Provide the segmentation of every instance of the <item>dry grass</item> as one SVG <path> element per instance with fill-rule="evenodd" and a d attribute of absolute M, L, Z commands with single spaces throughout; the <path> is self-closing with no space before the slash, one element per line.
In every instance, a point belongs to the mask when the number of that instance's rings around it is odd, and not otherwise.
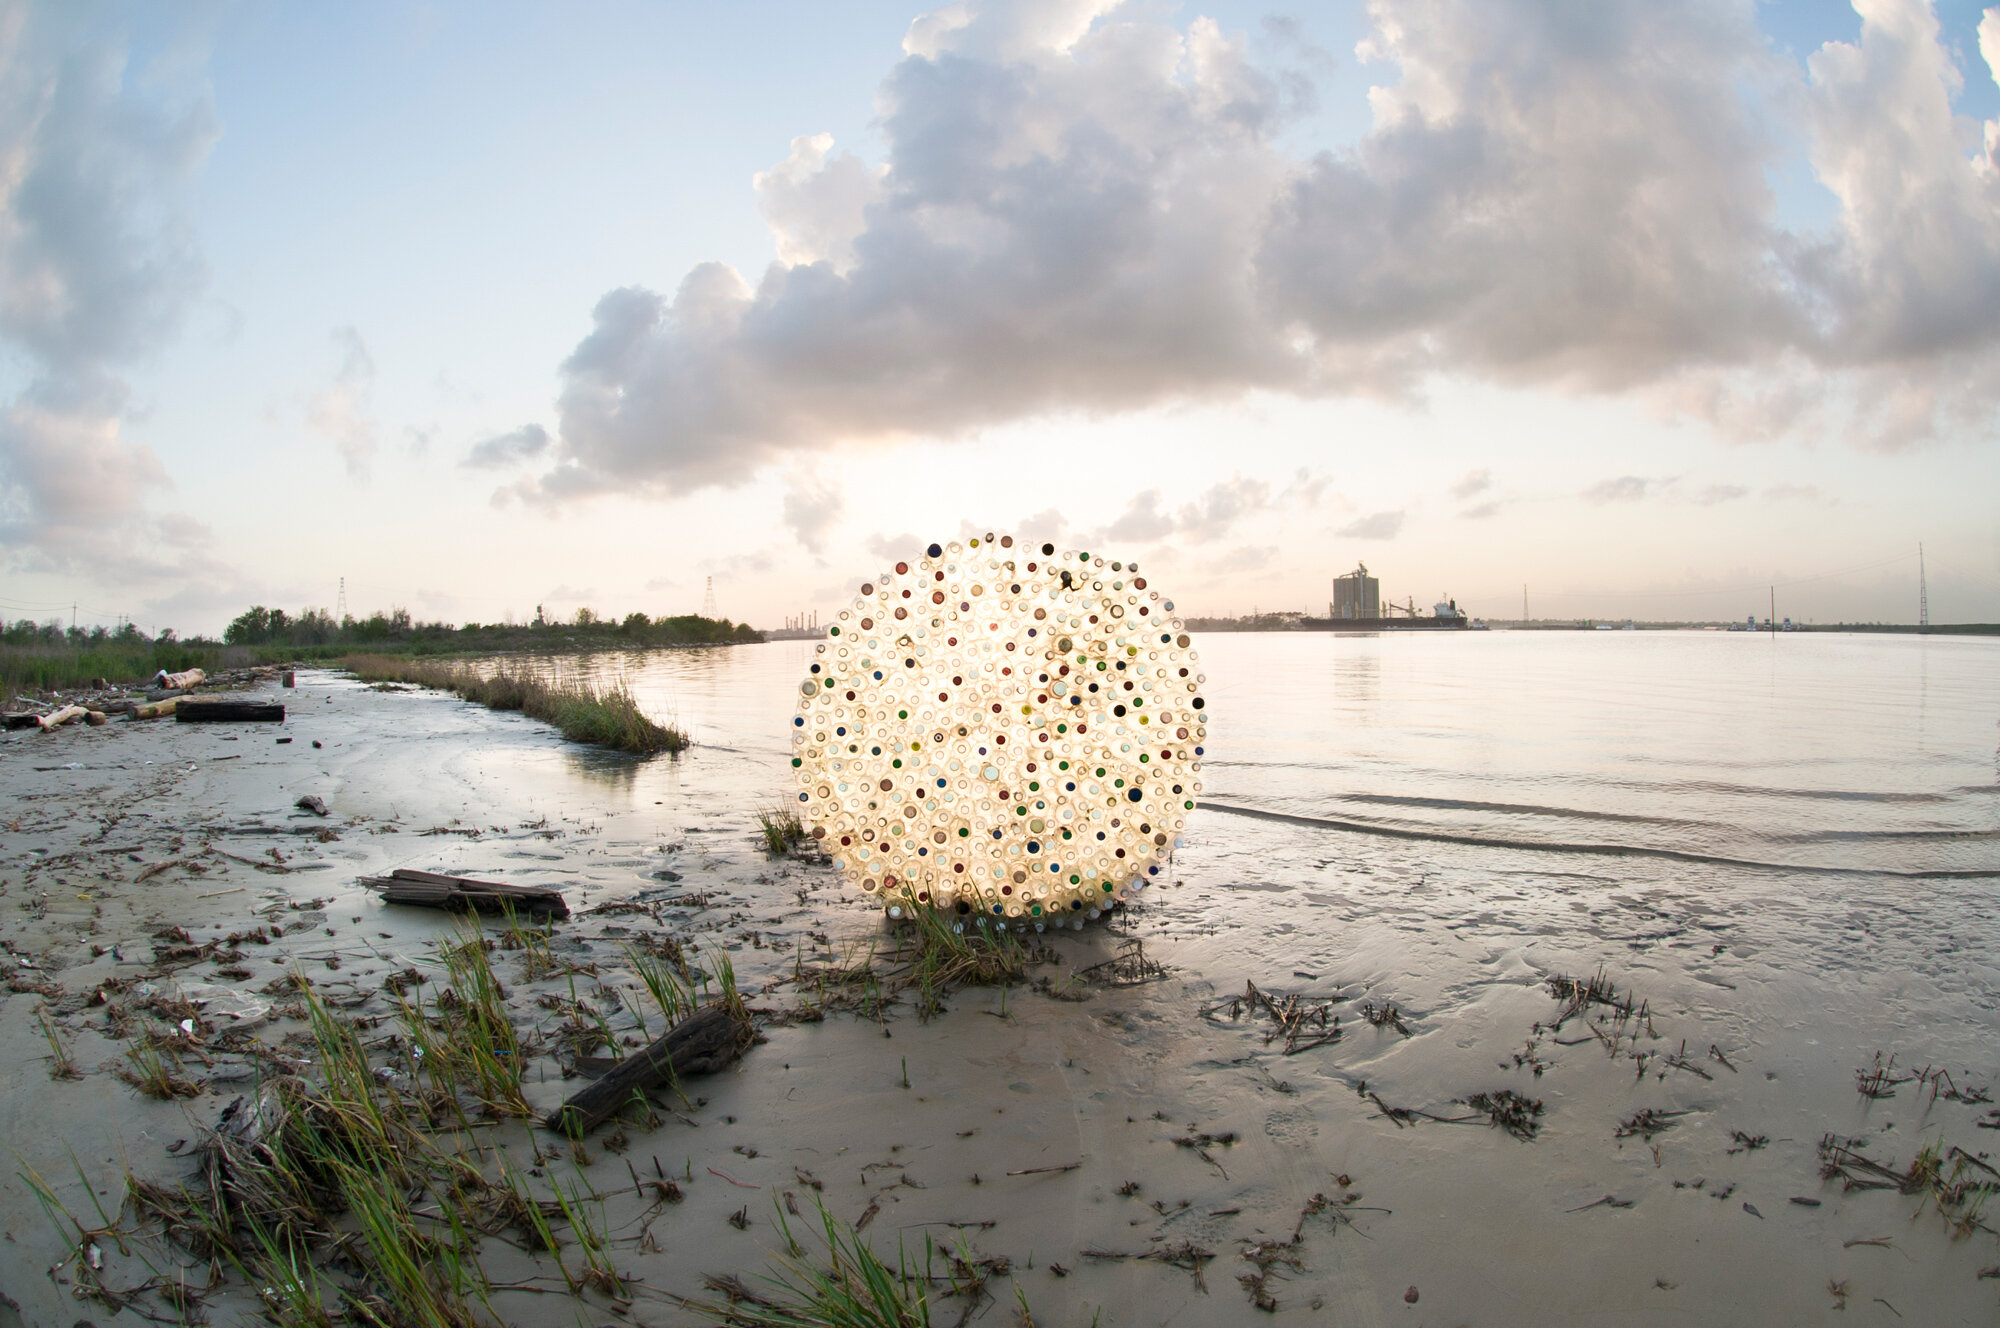
<path fill-rule="evenodd" d="M 690 744 L 686 733 L 674 725 L 660 725 L 645 714 L 624 682 L 602 687 L 575 679 L 549 682 L 504 668 L 489 676 L 467 666 L 381 656 L 353 655 L 342 660 L 343 667 L 362 681 L 412 684 L 448 691 L 463 699 L 492 709 L 517 711 L 556 726 L 567 739 L 632 753 L 679 752 Z"/>

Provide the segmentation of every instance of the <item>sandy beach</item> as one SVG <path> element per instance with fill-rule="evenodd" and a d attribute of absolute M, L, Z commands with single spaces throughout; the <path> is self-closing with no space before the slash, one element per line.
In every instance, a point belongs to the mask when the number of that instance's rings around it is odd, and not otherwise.
<path fill-rule="evenodd" d="M 656 1124 L 597 1130 L 580 1152 L 520 1121 L 491 1128 L 519 1163 L 582 1178 L 599 1209 L 625 1295 L 581 1294 L 504 1239 L 482 1248 L 495 1314 L 507 1323 L 692 1323 L 707 1274 L 757 1283 L 784 1242 L 779 1216 L 817 1201 L 888 1255 L 931 1239 L 971 1255 L 984 1291 L 939 1301 L 938 1320 L 1052 1325 L 1298 1323 L 1414 1325 L 1992 1323 L 2000 1299 L 2000 1248 L 1987 1217 L 1956 1233 L 1928 1194 L 1867 1185 L 1857 1157 L 1903 1174 L 1924 1144 L 1965 1150 L 1974 1179 L 1991 1179 L 2000 974 L 1990 933 L 1937 934 L 1881 875 L 1833 875 L 1808 895 L 1782 872 L 1740 873 L 1725 887 L 1691 886 L 1685 864 L 1630 858 L 1522 863 L 1461 845 L 1397 841 L 1203 808 L 1166 884 L 1101 926 L 1040 938 L 1027 984 L 957 990 L 926 1020 L 883 961 L 883 996 L 824 1008 L 809 975 L 891 948 L 880 917 L 823 862 L 765 855 L 755 830 L 762 799 L 713 774 L 730 753 L 713 747 L 642 761 L 565 745 L 541 725 L 425 691 L 386 691 L 302 671 L 284 724 L 117 723 L 0 738 L 0 931 L 10 986 L 0 1024 L 0 1138 L 19 1156 L 0 1181 L 0 1325 L 263 1320 L 256 1293 L 157 1239 L 135 1218 L 82 1253 L 33 1193 L 32 1174 L 89 1227 L 120 1217 L 127 1177 L 186 1181 L 194 1147 L 232 1100 L 305 1057 L 283 978 L 301 972 L 343 1017 L 370 1023 L 392 1013 L 386 980 L 413 968 L 432 984 L 453 918 L 379 903 L 356 878 L 408 866 L 560 887 L 574 915 L 554 925 L 539 977 L 503 948 L 492 957 L 525 1051 L 524 1094 L 539 1114 L 567 1097 L 556 1005 L 588 1001 L 628 1046 L 663 1030 L 623 952 L 636 936 L 670 937 L 697 967 L 727 954 L 763 1037 L 734 1067 L 659 1098 Z M 178 1046 L 195 1096 L 155 1101 L 120 1079 L 129 1047 L 182 999 L 197 1009 Z M 1992 880 L 1941 876 L 1922 886 L 1980 916 Z M 80 1075 L 57 1079 L 43 1014 Z M 1325 1015 L 1280 1033 L 1271 1006 Z M 177 1305 L 159 1289 L 176 1275 L 202 1292 Z M 668 1177 L 681 1197 L 665 1204 L 642 1183 Z M 294 807 L 304 794 L 325 799 L 325 819 Z M 1823 1177 L 1832 1135 L 1846 1174 Z"/>

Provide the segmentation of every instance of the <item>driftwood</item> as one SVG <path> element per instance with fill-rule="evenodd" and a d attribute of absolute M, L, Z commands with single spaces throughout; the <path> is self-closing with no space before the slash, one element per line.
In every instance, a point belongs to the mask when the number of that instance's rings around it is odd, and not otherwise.
<path fill-rule="evenodd" d="M 296 800 L 295 806 L 320 817 L 326 817 L 329 813 L 329 809 L 324 800 L 315 795 L 305 795 Z M 288 738 L 280 741 L 290 741 Z"/>
<path fill-rule="evenodd" d="M 178 699 L 169 699 L 135 705 L 130 712 L 132 720 L 140 720 L 162 718 L 175 714 L 178 704 Z"/>
<path fill-rule="evenodd" d="M 190 697 L 179 701 L 175 710 L 176 720 L 183 722 L 247 721 L 283 722 L 286 708 L 282 703 L 234 697 Z"/>
<path fill-rule="evenodd" d="M 48 714 L 38 717 L 37 723 L 42 730 L 47 731 L 75 720 L 84 718 L 90 713 L 84 706 L 71 704 L 63 707 Z"/>
<path fill-rule="evenodd" d="M 163 669 L 157 672 L 152 680 L 156 686 L 167 689 L 182 690 L 194 687 L 206 678 L 205 672 L 199 668 L 193 668 L 182 672 L 169 673 Z"/>
<path fill-rule="evenodd" d="M 94 727 L 102 726 L 108 723 L 108 716 L 103 710 L 87 710 L 85 718 L 87 724 Z"/>
<path fill-rule="evenodd" d="M 719 1071 L 739 1058 L 755 1038 L 750 1022 L 717 1003 L 702 1008 L 649 1046 L 621 1060 L 611 1070 L 575 1094 L 544 1120 L 544 1128 L 575 1137 L 607 1120 L 631 1102 L 635 1095 L 694 1075 Z"/>
<path fill-rule="evenodd" d="M 510 911 L 567 918 L 570 912 L 561 892 L 550 888 L 479 880 L 398 867 L 386 877 L 361 877 L 360 884 L 380 894 L 384 902 L 450 909 L 469 909 L 491 913 Z"/>

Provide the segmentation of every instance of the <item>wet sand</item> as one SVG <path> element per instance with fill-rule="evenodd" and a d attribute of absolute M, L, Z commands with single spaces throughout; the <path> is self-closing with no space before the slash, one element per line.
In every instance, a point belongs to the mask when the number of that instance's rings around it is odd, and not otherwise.
<path fill-rule="evenodd" d="M 585 1175 L 605 1200 L 618 1266 L 641 1289 L 630 1304 L 504 1291 L 494 1303 L 510 1323 L 697 1322 L 674 1298 L 701 1295 L 704 1273 L 757 1278 L 781 1244 L 776 1206 L 818 1198 L 883 1249 L 962 1237 L 992 1271 L 982 1322 L 1014 1322 L 1018 1289 L 1040 1325 L 1301 1322 L 1406 1325 L 1992 1323 L 2000 1306 L 1999 1240 L 1983 1229 L 1958 1239 L 1920 1198 L 1821 1179 L 1818 1144 L 1833 1132 L 1900 1170 L 1927 1141 L 1992 1152 L 2000 980 L 1991 928 L 1944 933 L 1913 914 L 1895 883 L 1862 875 L 1799 888 L 1782 872 L 1705 880 L 1680 863 L 1508 857 L 1466 846 L 1391 841 L 1201 811 L 1166 886 L 1105 926 L 1047 938 L 1057 985 L 1138 941 L 1166 973 L 1129 987 L 1078 982 L 1067 1001 L 1024 987 L 959 991 L 927 1022 L 906 998 L 883 1015 L 780 1022 L 729 1072 L 688 1083 L 698 1102 L 612 1151 L 595 1135 Z M 202 997 L 215 1039 L 247 1022 L 269 1044 L 295 1029 L 260 990 L 296 965 L 357 1016 L 386 1013 L 383 978 L 413 965 L 428 972 L 449 918 L 374 901 L 355 878 L 405 865 L 562 887 L 576 916 L 556 926 L 556 955 L 599 968 L 590 985 L 638 991 L 619 946 L 642 929 L 671 932 L 697 961 L 725 948 L 754 1007 L 782 1015 L 807 999 L 790 977 L 802 957 L 852 956 L 883 939 L 878 917 L 824 865 L 764 856 L 753 814 L 783 795 L 779 768 L 759 798 L 710 751 L 642 762 L 567 746 L 541 726 L 426 692 L 376 692 L 324 673 L 302 673 L 284 726 L 121 723 L 0 739 L 0 930 L 13 985 L 0 1020 L 0 1136 L 78 1213 L 119 1204 L 125 1174 L 184 1179 L 182 1151 L 257 1074 L 253 1060 L 223 1052 L 187 1064 L 205 1092 L 178 1104 L 145 1099 L 114 1075 L 126 1051 L 93 996 L 110 981 Z M 0 1324 L 107 1323 L 109 1308 L 73 1299 L 66 1247 L 11 1167 L 0 1188 Z M 1267 1020 L 1221 1004 L 1253 982 L 1265 992 L 1339 995 L 1340 1038 L 1287 1056 Z M 1548 978 L 1600 970 L 1647 1018 L 1591 1006 L 1558 1028 Z M 569 991 L 567 976 L 525 982 L 503 951 L 498 963 L 520 1029 L 554 1029 L 537 995 Z M 1495 1129 L 1464 1100 L 1504 1089 L 1543 1104 L 1532 1139 Z M 1946 1067 L 1956 1099 L 1909 1081 L 1872 1100 L 1855 1083 L 1878 1050 L 1901 1071 Z M 546 1110 L 570 1093 L 551 1048 L 528 1065 L 528 1100 Z M 1966 917 L 1990 916 L 1991 880 L 1935 882 Z M 40 1009 L 53 1016 L 84 1076 L 52 1080 Z M 209 1298 L 208 1322 L 258 1322 L 260 1307 L 238 1286 Z M 685 1200 L 651 1212 L 632 1175 L 677 1178 Z M 1619 1124 L 1650 1107 L 1668 1128 L 1619 1138 Z M 1395 1004 L 1408 1033 L 1361 1017 L 1369 1002 Z M 525 1271 L 496 1245 L 487 1272 L 498 1283 Z M 191 962 L 173 953 L 264 929 Z M 303 793 L 326 799 L 326 820 L 293 809 Z M 144 1279 L 121 1262 L 113 1286 Z"/>

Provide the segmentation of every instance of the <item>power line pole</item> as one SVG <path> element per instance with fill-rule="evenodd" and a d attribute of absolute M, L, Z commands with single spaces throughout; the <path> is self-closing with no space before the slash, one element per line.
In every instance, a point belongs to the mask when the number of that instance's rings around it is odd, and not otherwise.
<path fill-rule="evenodd" d="M 706 579 L 705 593 L 701 612 L 701 616 L 707 619 L 714 620 L 718 618 L 718 613 L 713 586 L 713 578 L 711 574 Z"/>
<path fill-rule="evenodd" d="M 1523 591 L 1523 620 L 1524 626 L 1529 620 L 1529 612 L 1528 589 L 1524 582 Z"/>
<path fill-rule="evenodd" d="M 339 578 L 337 604 L 335 615 L 336 623 L 344 622 L 347 616 L 347 601 L 345 591 L 345 583 L 344 576 Z"/>
<path fill-rule="evenodd" d="M 1920 569 L 1920 627 L 1927 628 L 1930 624 L 1928 609 L 1927 588 L 1927 579 L 1925 567 L 1923 546 L 1920 541 L 1919 547 Z"/>

